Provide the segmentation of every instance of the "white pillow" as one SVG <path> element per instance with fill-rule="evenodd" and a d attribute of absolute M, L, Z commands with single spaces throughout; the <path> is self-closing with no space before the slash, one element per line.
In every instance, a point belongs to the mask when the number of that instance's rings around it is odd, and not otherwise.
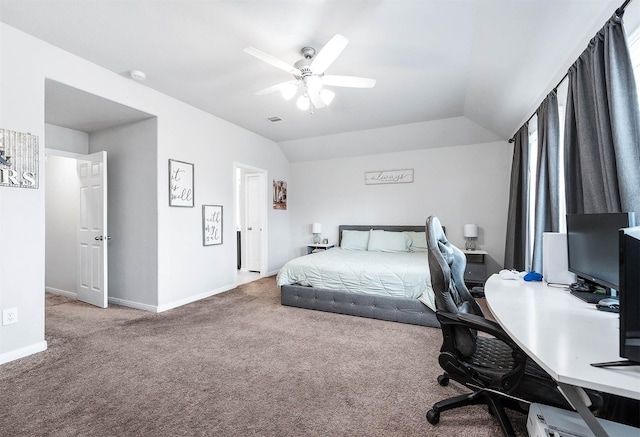
<path fill-rule="evenodd" d="M 342 234 L 341 243 L 341 248 L 345 250 L 367 250 L 369 238 L 369 231 L 342 230 Z"/>
<path fill-rule="evenodd" d="M 370 233 L 367 251 L 388 252 L 405 252 L 409 251 L 411 240 L 407 234 L 403 232 L 395 232 L 380 230 L 372 230 Z"/>
<path fill-rule="evenodd" d="M 415 252 L 423 252 L 428 250 L 427 242 L 426 237 L 426 232 L 406 231 L 406 234 L 410 237 L 411 241 L 410 251 Z"/>

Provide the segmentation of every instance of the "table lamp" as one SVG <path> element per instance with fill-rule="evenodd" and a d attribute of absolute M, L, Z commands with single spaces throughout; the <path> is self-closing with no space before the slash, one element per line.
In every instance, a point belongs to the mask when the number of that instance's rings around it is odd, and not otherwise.
<path fill-rule="evenodd" d="M 478 226 L 475 224 L 465 224 L 463 230 L 463 235 L 466 241 L 465 246 L 465 250 L 476 250 L 476 243 L 475 241 L 478 236 Z"/>
<path fill-rule="evenodd" d="M 313 242 L 318 245 L 321 241 L 321 237 L 322 227 L 320 223 L 313 223 L 312 226 Z"/>

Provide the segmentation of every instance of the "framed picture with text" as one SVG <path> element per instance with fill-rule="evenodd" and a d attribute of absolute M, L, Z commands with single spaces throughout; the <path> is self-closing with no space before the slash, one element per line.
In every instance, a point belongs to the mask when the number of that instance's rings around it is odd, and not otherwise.
<path fill-rule="evenodd" d="M 175 160 L 169 159 L 169 207 L 194 207 L 194 164 L 184 162 Z"/>
<path fill-rule="evenodd" d="M 203 215 L 202 219 L 203 233 L 203 245 L 206 246 L 222 244 L 223 238 L 223 209 L 222 205 L 202 205 L 202 211 Z"/>

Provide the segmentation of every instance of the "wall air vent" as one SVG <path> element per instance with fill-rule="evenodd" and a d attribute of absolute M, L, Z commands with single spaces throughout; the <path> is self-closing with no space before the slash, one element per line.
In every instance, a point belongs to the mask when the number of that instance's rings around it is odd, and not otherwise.
<path fill-rule="evenodd" d="M 271 117 L 267 117 L 266 120 L 270 122 L 275 124 L 276 123 L 280 123 L 284 121 L 284 120 L 277 116 L 273 116 Z"/>

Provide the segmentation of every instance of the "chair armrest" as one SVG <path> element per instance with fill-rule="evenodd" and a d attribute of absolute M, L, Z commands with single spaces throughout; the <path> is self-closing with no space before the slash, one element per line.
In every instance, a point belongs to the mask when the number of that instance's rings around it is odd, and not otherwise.
<path fill-rule="evenodd" d="M 494 337 L 499 339 L 510 346 L 511 348 L 520 350 L 519 346 L 512 340 L 499 324 L 480 316 L 467 313 L 459 313 L 455 314 L 439 311 L 436 314 L 440 322 L 443 323 L 459 325 L 486 333 Z M 441 317 L 447 320 L 440 320 Z"/>

